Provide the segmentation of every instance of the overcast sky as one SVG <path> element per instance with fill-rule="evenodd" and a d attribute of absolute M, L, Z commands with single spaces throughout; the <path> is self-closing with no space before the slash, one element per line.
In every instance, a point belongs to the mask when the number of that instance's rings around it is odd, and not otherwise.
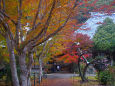
<path fill-rule="evenodd" d="M 82 32 L 83 34 L 87 34 L 92 38 L 95 33 L 96 29 L 100 24 L 96 24 L 99 22 L 103 22 L 104 19 L 108 17 L 112 19 L 114 22 L 115 24 L 115 13 L 111 14 L 113 15 L 109 15 L 98 13 L 91 13 L 91 18 L 90 18 L 86 21 L 86 25 L 84 25 L 80 28 L 91 28 L 91 30 L 85 31 L 76 31 L 78 32 Z"/>

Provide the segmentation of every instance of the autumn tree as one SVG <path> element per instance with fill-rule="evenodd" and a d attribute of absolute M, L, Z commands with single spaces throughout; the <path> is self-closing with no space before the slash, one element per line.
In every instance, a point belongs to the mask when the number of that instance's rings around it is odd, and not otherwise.
<path fill-rule="evenodd" d="M 91 44 L 93 43 L 90 38 L 90 37 L 85 34 L 79 33 L 77 34 L 75 35 L 77 36 L 73 36 L 73 41 L 69 42 L 68 44 L 69 44 L 67 48 L 63 51 L 63 56 L 60 58 L 65 60 L 65 62 L 69 63 L 73 62 L 77 63 L 78 61 L 79 55 L 79 51 L 76 49 L 80 48 L 84 54 L 84 55 L 86 58 L 91 56 L 89 55 L 91 54 L 90 49 L 93 45 Z M 75 44 L 78 43 L 79 43 L 79 45 Z"/>
<path fill-rule="evenodd" d="M 1 35 L 6 39 L 8 51 L 9 51 L 10 63 L 13 86 L 29 86 L 30 84 L 29 78 L 30 72 L 32 65 L 33 58 L 32 53 L 33 55 L 33 49 L 37 46 L 43 43 L 50 38 L 55 35 L 64 28 L 66 28 L 73 27 L 76 22 L 77 22 L 73 17 L 76 11 L 78 17 L 79 12 L 80 13 L 81 13 L 79 8 L 83 5 L 84 5 L 85 7 L 88 2 L 87 0 L 83 0 L 82 2 L 78 0 L 35 0 L 9 0 L 0 0 L 0 35 Z M 15 58 L 15 54 L 16 52 L 19 57 L 20 73 L 20 82 L 19 84 L 19 79 L 17 75 L 16 63 Z M 28 57 L 29 61 L 25 61 Z M 95 0 L 93 4 L 96 3 Z"/>
<path fill-rule="evenodd" d="M 82 74 L 84 69 L 82 70 L 81 71 L 81 67 L 80 65 L 84 63 L 81 63 L 81 60 L 87 64 L 88 60 L 87 62 L 86 58 L 91 59 L 92 53 L 91 54 L 91 49 L 93 46 L 93 42 L 87 34 L 77 33 L 74 31 L 70 31 L 69 29 L 68 34 L 66 32 L 66 35 L 62 35 L 56 36 L 56 39 L 52 41 L 54 41 L 54 44 L 53 42 L 52 46 L 50 50 L 54 59 L 56 59 L 57 62 L 61 62 L 59 61 L 66 63 L 70 63 L 68 64 L 74 63 L 76 64 L 78 69 L 80 68 L 80 71 L 79 72 L 83 81 L 86 79 L 84 79 Z M 79 45 L 76 44 L 79 43 Z M 81 53 L 82 50 L 82 55 Z"/>
<path fill-rule="evenodd" d="M 68 0 L 63 1 L 61 0 L 37 0 L 39 1 L 33 0 L 35 1 L 23 0 L 25 1 L 20 0 L 16 1 L 12 0 L 11 1 L 5 0 L 0 0 L 0 27 L 1 25 L 0 31 L 1 35 L 6 39 L 8 49 L 10 56 L 10 64 L 11 68 L 13 85 L 16 86 L 29 86 L 29 83 L 28 78 L 32 64 L 32 51 L 35 46 L 39 45 L 50 38 L 51 37 L 58 33 L 68 22 L 68 21 L 72 22 L 74 20 L 69 20 L 73 13 L 75 8 L 79 7 L 79 4 L 77 0 L 75 2 L 74 0 L 72 1 L 68 4 Z M 17 76 L 17 74 L 15 58 L 14 50 L 16 50 L 19 56 L 20 72 L 21 72 L 20 77 L 20 83 L 22 84 L 19 84 L 19 80 Z M 29 59 L 28 63 L 26 62 L 26 58 L 30 58 Z M 10 6 L 12 3 L 12 7 Z M 28 57 L 26 56 L 28 53 Z M 25 4 L 26 2 L 26 6 Z"/>

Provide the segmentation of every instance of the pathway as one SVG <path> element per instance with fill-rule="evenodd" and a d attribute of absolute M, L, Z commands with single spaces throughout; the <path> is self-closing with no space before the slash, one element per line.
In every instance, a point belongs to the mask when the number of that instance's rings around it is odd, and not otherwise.
<path fill-rule="evenodd" d="M 78 74 L 62 73 L 53 73 L 51 74 L 47 74 L 47 78 L 44 80 L 43 81 L 40 85 L 36 83 L 38 85 L 35 85 L 35 86 L 73 86 L 73 81 L 72 77 L 74 76 L 78 76 Z M 90 75 L 93 76 L 95 75 Z M 32 85 L 33 86 L 34 86 L 34 85 Z"/>
<path fill-rule="evenodd" d="M 61 73 L 52 73 L 54 74 L 50 74 L 46 75 L 49 77 L 47 77 L 48 81 L 47 80 L 48 84 L 47 86 L 74 86 L 72 85 L 72 81 L 71 77 L 73 77 L 73 74 L 71 74 L 63 73 L 65 74 Z"/>
<path fill-rule="evenodd" d="M 52 74 L 47 74 L 47 79 L 43 80 L 44 81 L 40 84 L 42 85 L 38 85 L 38 84 L 35 86 L 73 86 L 72 83 L 72 79 L 71 79 L 73 76 L 73 74 L 61 73 L 54 73 Z M 33 84 L 32 86 L 34 86 Z"/>

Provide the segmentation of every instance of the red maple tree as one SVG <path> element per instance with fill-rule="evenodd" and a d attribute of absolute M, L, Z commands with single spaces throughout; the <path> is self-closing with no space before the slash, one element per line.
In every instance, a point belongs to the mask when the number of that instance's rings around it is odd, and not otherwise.
<path fill-rule="evenodd" d="M 83 54 L 85 58 L 87 58 L 91 56 L 91 53 L 89 52 L 91 47 L 94 45 L 92 45 L 93 41 L 91 41 L 90 37 L 86 34 L 79 33 L 77 34 L 76 35 L 73 40 L 74 41 L 72 41 L 69 43 L 67 44 L 69 44 L 67 48 L 63 51 L 63 56 L 60 57 L 59 60 L 64 60 L 65 63 L 70 63 L 75 62 L 75 64 L 78 60 L 80 52 L 77 50 L 78 48 L 81 49 L 84 54 Z M 75 44 L 78 43 L 79 43 L 79 45 Z"/>

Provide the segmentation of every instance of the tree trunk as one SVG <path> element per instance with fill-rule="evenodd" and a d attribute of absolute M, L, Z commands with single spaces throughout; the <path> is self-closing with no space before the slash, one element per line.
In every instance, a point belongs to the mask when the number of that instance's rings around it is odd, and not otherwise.
<path fill-rule="evenodd" d="M 13 86 L 20 86 L 19 83 L 19 81 L 17 71 L 15 57 L 13 45 L 11 41 L 11 39 L 10 41 L 8 37 L 6 37 L 6 40 L 9 53 L 10 57 L 10 63 L 11 73 Z"/>
<path fill-rule="evenodd" d="M 28 72 L 28 75 L 27 80 L 28 86 L 31 86 L 31 82 L 30 78 L 32 65 L 33 61 L 33 53 L 29 53 L 29 60 L 27 68 Z"/>
<path fill-rule="evenodd" d="M 88 67 L 90 64 L 91 63 L 87 64 L 86 65 L 83 71 L 83 77 L 85 81 L 87 81 L 86 76 L 86 72 L 88 68 Z"/>
<path fill-rule="evenodd" d="M 26 59 L 26 53 L 25 52 L 21 52 L 20 56 L 19 57 L 20 72 L 20 80 L 21 86 L 27 86 L 27 80 L 28 74 L 27 67 L 25 59 Z"/>
<path fill-rule="evenodd" d="M 83 82 L 85 81 L 85 80 L 82 73 L 80 65 L 80 62 L 81 60 L 79 56 L 78 60 L 78 64 L 79 74 Z"/>
<path fill-rule="evenodd" d="M 111 53 L 110 52 L 110 56 L 111 62 L 110 60 L 110 65 L 113 66 L 113 57 Z"/>
<path fill-rule="evenodd" d="M 31 82 L 30 75 L 27 79 L 27 83 L 28 85 L 26 86 L 31 86 Z"/>
<path fill-rule="evenodd" d="M 39 79 L 40 83 L 42 80 L 43 72 L 42 67 L 43 69 L 42 64 L 42 58 L 39 58 L 39 72 L 40 70 L 39 75 Z"/>

